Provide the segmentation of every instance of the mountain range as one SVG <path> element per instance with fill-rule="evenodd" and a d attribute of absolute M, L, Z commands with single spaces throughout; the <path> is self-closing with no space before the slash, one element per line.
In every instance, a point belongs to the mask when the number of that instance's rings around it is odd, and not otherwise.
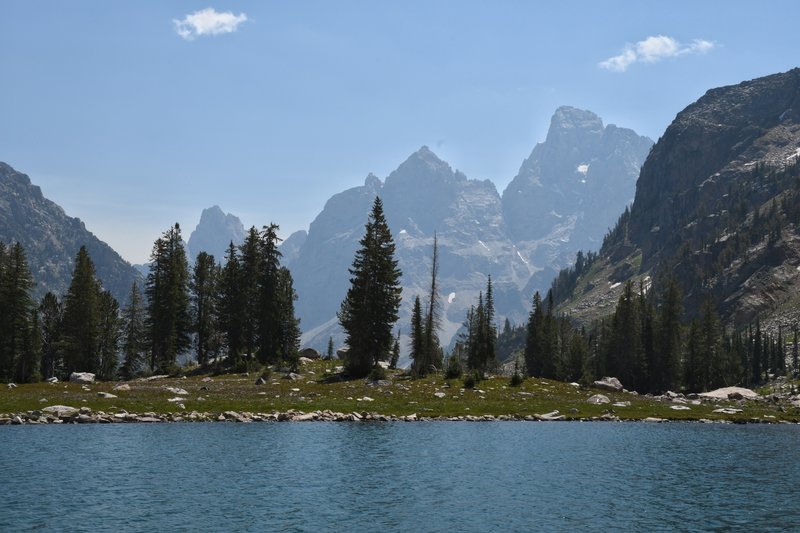
<path fill-rule="evenodd" d="M 439 283 L 443 309 L 441 339 L 445 345 L 451 342 L 491 275 L 498 318 L 520 323 L 526 319 L 533 291 L 546 289 L 555 273 L 572 262 L 578 249 L 597 248 L 603 235 L 634 196 L 634 182 L 652 142 L 628 129 L 607 125 L 592 112 L 563 106 L 554 113 L 546 139 L 535 147 L 501 197 L 492 181 L 470 179 L 423 146 L 383 180 L 369 173 L 363 184 L 332 196 L 307 230 L 294 233 L 281 244 L 284 265 L 291 269 L 299 299 L 295 309 L 301 321 L 303 344 L 324 349 L 330 335 L 342 342 L 336 313 L 348 287 L 350 267 L 375 196 L 381 196 L 389 225 L 397 245 L 397 257 L 402 271 L 403 303 L 398 328 L 407 330 L 413 296 L 424 295 L 429 279 L 434 234 L 439 242 Z M 0 240 L 19 240 L 28 252 L 39 294 L 48 289 L 63 294 L 71 276 L 73 258 L 80 244 L 86 243 L 102 281 L 122 303 L 133 279 L 141 279 L 148 267 L 142 264 L 138 271 L 85 229 L 81 221 L 68 217 L 23 175 L 4 165 L 0 166 Z M 223 262 L 228 243 L 241 244 L 245 231 L 240 219 L 215 206 L 204 210 L 186 245 L 190 260 L 203 250 Z"/>
<path fill-rule="evenodd" d="M 559 269 L 571 263 L 580 248 L 597 248 L 605 233 L 633 197 L 635 179 L 653 142 L 628 129 L 605 125 L 595 113 L 563 106 L 554 113 L 546 140 L 535 147 L 501 197 L 491 180 L 471 180 L 423 146 L 383 180 L 369 173 L 363 184 L 333 196 L 307 230 L 292 234 L 282 245 L 285 264 L 291 269 L 299 297 L 296 308 L 304 334 L 302 343 L 322 349 L 330 336 L 342 340 L 335 315 L 349 285 L 349 270 L 374 197 L 381 196 L 389 226 L 395 238 L 403 288 L 400 328 L 409 323 L 410 305 L 416 295 L 424 296 L 429 279 L 434 233 L 439 241 L 439 283 L 443 309 L 441 338 L 445 345 L 451 342 L 491 274 L 497 315 L 519 323 L 526 319 L 533 291 L 545 289 Z"/>

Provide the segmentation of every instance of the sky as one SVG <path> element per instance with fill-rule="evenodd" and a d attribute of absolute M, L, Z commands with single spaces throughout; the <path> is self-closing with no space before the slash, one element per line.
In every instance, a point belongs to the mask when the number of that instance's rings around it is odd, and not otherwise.
<path fill-rule="evenodd" d="M 180 223 L 187 240 L 204 208 L 215 205 L 240 217 L 246 227 L 278 223 L 283 237 L 308 226 L 332 195 L 362 183 L 370 171 L 383 179 L 423 144 L 470 178 L 491 179 L 501 193 L 536 144 L 544 140 L 554 110 L 563 104 L 591 110 L 609 122 L 657 139 L 679 111 L 711 89 L 800 66 L 800 38 L 796 29 L 800 2 L 775 0 L 768 3 L 731 1 L 425 1 L 312 1 L 270 2 L 141 0 L 136 2 L 3 0 L 0 4 L 0 159 L 31 177 L 44 193 L 132 263 L 146 262 L 155 239 L 174 222 Z"/>

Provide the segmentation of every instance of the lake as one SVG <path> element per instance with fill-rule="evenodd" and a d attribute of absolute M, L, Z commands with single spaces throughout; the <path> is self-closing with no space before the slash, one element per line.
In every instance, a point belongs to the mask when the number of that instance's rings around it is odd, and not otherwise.
<path fill-rule="evenodd" d="M 0 530 L 129 531 L 449 531 L 785 531 L 800 528 L 800 461 L 796 456 L 800 441 L 800 426 L 617 423 L 435 422 L 397 423 L 136 424 L 63 426 L 8 426 L 0 428 Z"/>

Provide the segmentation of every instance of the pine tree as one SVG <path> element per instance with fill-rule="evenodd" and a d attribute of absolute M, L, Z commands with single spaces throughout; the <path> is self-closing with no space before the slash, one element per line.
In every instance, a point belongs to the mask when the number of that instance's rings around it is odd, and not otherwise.
<path fill-rule="evenodd" d="M 651 379 L 651 390 L 658 393 L 677 389 L 679 372 L 682 333 L 681 328 L 681 318 L 683 314 L 682 295 L 677 280 L 671 276 L 666 283 L 661 297 L 662 301 L 656 327 L 657 333 L 656 354 L 653 360 L 649 362 Z"/>
<path fill-rule="evenodd" d="M 284 267 L 280 267 L 277 273 L 276 304 L 274 314 L 269 315 L 275 317 L 276 323 L 274 329 L 277 342 L 275 355 L 296 369 L 299 362 L 300 322 L 295 316 L 294 307 L 294 302 L 297 298 L 290 271 Z"/>
<path fill-rule="evenodd" d="M 121 323 L 118 303 L 108 291 L 102 291 L 99 296 L 98 307 L 99 324 L 98 337 L 98 353 L 99 357 L 97 371 L 100 379 L 109 380 L 114 379 L 118 362 L 119 343 L 121 332 Z"/>
<path fill-rule="evenodd" d="M 527 334 L 524 354 L 525 364 L 525 370 L 529 376 L 541 377 L 544 367 L 543 363 L 544 341 L 544 315 L 541 298 L 538 292 L 534 293 L 532 309 L 530 313 L 527 328 Z"/>
<path fill-rule="evenodd" d="M 0 247 L 0 314 L 0 379 L 12 379 L 15 374 L 19 376 L 18 367 L 25 358 L 25 353 L 29 342 L 31 314 L 33 303 L 30 291 L 34 285 L 23 247 L 20 243 L 16 243 L 8 248 L 4 246 Z"/>
<path fill-rule="evenodd" d="M 338 313 L 339 320 L 346 334 L 346 341 L 349 349 L 345 362 L 346 372 L 355 377 L 365 376 L 384 356 L 391 346 L 393 325 L 397 321 L 401 297 L 399 282 L 401 274 L 394 257 L 395 245 L 385 219 L 381 199 L 376 197 L 365 231 L 351 269 L 351 285 Z"/>
<path fill-rule="evenodd" d="M 216 317 L 215 301 L 217 288 L 217 275 L 218 271 L 214 256 L 201 251 L 196 258 L 190 285 L 191 301 L 192 329 L 195 334 L 195 345 L 198 365 L 205 367 L 208 363 L 209 353 L 213 350 L 212 343 L 215 337 Z"/>
<path fill-rule="evenodd" d="M 18 365 L 17 376 L 17 380 L 21 382 L 35 382 L 41 380 L 40 365 L 41 358 L 42 338 L 38 310 L 34 308 L 31 310 L 30 321 L 30 326 L 25 336 L 23 353 L 20 361 Z"/>
<path fill-rule="evenodd" d="M 425 375 L 430 367 L 441 368 L 442 364 L 442 350 L 439 342 L 438 331 L 441 326 L 441 306 L 438 291 L 438 279 L 439 263 L 438 240 L 436 233 L 434 233 L 434 237 L 432 255 L 431 278 L 427 300 L 427 306 L 424 327 L 424 368 L 417 368 Z"/>
<path fill-rule="evenodd" d="M 42 342 L 40 370 L 44 378 L 56 377 L 63 374 L 63 358 L 61 336 L 63 313 L 63 306 L 56 296 L 51 292 L 47 292 L 42 299 L 38 308 Z"/>
<path fill-rule="evenodd" d="M 411 331 L 410 335 L 411 343 L 410 357 L 412 361 L 411 369 L 412 375 L 417 377 L 424 376 L 427 370 L 426 363 L 425 337 L 420 298 L 416 296 L 414 302 L 411 319 Z"/>
<path fill-rule="evenodd" d="M 334 345 L 332 336 L 329 336 L 326 353 L 326 359 L 330 360 L 333 359 L 334 353 Z"/>
<path fill-rule="evenodd" d="M 122 345 L 123 363 L 119 373 L 125 379 L 130 379 L 140 371 L 145 360 L 145 354 L 147 347 L 147 337 L 145 309 L 142 295 L 137 282 L 133 281 L 129 295 L 127 304 L 122 313 Z"/>
<path fill-rule="evenodd" d="M 390 362 L 389 369 L 396 369 L 399 360 L 400 354 L 400 332 L 398 331 L 393 343 Z"/>
<path fill-rule="evenodd" d="M 65 298 L 62 335 L 64 344 L 65 377 L 74 372 L 88 372 L 97 373 L 100 364 L 99 341 L 101 316 L 99 299 L 102 291 L 100 284 L 95 275 L 95 267 L 84 245 L 77 253 L 72 279 Z"/>
<path fill-rule="evenodd" d="M 177 223 L 155 241 L 151 257 L 151 267 L 144 290 L 148 301 L 148 326 L 150 347 L 149 370 L 169 373 L 175 370 L 178 356 L 188 350 L 191 344 L 191 323 L 188 285 L 189 281 L 188 264 L 184 247 L 181 237 L 180 227 Z"/>
<path fill-rule="evenodd" d="M 220 327 L 223 331 L 227 350 L 227 365 L 234 367 L 238 365 L 243 345 L 243 324 L 245 320 L 241 300 L 241 282 L 242 272 L 236 248 L 231 241 L 226 256 L 226 263 L 221 275 L 219 293 L 219 306 L 218 310 Z"/>
<path fill-rule="evenodd" d="M 240 301 L 236 303 L 241 307 L 241 318 L 242 346 L 246 359 L 250 360 L 254 358 L 258 345 L 260 310 L 260 297 L 259 285 L 262 275 L 263 263 L 261 235 L 254 226 L 249 229 L 244 241 L 240 247 L 241 257 L 240 261 L 241 273 L 238 279 Z"/>

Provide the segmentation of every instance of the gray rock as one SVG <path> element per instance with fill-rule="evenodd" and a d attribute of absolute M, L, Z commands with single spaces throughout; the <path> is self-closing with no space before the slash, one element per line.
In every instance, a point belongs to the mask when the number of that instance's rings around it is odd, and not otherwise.
<path fill-rule="evenodd" d="M 610 399 L 606 396 L 601 394 L 596 394 L 587 399 L 587 403 L 598 405 L 601 404 L 606 404 L 610 403 Z"/>
<path fill-rule="evenodd" d="M 7 388 L 10 389 L 17 388 L 17 385 L 14 383 L 12 382 L 7 384 Z"/>
<path fill-rule="evenodd" d="M 131 389 L 130 385 L 126 383 L 115 386 L 112 390 L 117 391 L 130 391 Z"/>
<path fill-rule="evenodd" d="M 106 399 L 110 399 L 117 398 L 117 396 L 113 394 L 106 392 L 98 392 L 97 395 L 98 397 Z"/>
<path fill-rule="evenodd" d="M 79 409 L 74 407 L 62 405 L 55 405 L 42 408 L 42 412 L 52 414 L 58 417 L 66 416 L 70 416 L 78 414 Z"/>
<path fill-rule="evenodd" d="M 74 372 L 70 374 L 69 381 L 73 383 L 84 384 L 89 384 L 94 383 L 95 379 L 95 374 L 86 372 Z"/>
<path fill-rule="evenodd" d="M 621 383 L 616 377 L 605 377 L 600 380 L 594 381 L 592 387 L 613 392 L 620 392 L 624 389 Z"/>
<path fill-rule="evenodd" d="M 174 387 L 164 387 L 166 388 L 164 389 L 173 394 L 185 396 L 189 394 L 185 389 Z"/>
<path fill-rule="evenodd" d="M 264 385 L 268 382 L 263 378 L 265 377 L 261 376 L 255 381 L 255 385 L 261 386 L 259 385 Z"/>
<path fill-rule="evenodd" d="M 54 376 L 47 379 L 46 382 L 51 383 L 58 383 L 58 381 L 59 381 L 57 377 Z"/>

